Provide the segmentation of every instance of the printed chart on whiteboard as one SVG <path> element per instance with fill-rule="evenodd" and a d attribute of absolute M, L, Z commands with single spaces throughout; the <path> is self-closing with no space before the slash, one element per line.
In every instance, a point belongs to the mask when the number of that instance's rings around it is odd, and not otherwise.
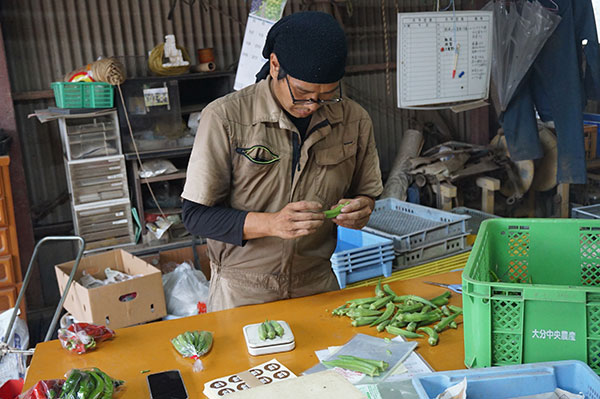
<path fill-rule="evenodd" d="M 488 97 L 491 65 L 492 35 L 492 13 L 485 11 L 458 11 L 449 12 L 399 13 L 398 20 L 398 103 L 400 108 L 486 99 Z"/>

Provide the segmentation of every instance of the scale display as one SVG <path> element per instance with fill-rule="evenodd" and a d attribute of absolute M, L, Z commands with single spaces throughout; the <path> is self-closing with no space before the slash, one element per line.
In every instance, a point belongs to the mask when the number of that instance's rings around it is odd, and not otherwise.
<path fill-rule="evenodd" d="M 492 46 L 492 13 L 485 11 L 459 11 L 449 12 L 398 13 L 398 44 L 397 55 L 398 107 L 403 108 L 486 99 L 489 92 Z"/>

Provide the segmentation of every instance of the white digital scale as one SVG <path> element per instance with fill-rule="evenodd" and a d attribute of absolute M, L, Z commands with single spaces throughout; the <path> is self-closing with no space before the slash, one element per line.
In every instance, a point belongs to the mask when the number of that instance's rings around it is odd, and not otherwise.
<path fill-rule="evenodd" d="M 243 327 L 243 331 L 247 347 L 249 354 L 255 356 L 290 351 L 295 348 L 295 339 L 290 327 L 287 322 L 280 320 L 276 321 L 280 324 L 284 331 L 283 335 L 281 337 L 277 336 L 272 339 L 261 340 L 258 335 L 259 328 L 262 323 L 251 324 Z"/>

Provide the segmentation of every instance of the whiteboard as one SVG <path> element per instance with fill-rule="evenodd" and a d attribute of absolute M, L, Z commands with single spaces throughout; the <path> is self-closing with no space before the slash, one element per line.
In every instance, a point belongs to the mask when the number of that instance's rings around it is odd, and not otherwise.
<path fill-rule="evenodd" d="M 458 11 L 449 12 L 398 13 L 397 85 L 398 104 L 400 108 L 486 99 L 488 97 L 491 66 L 492 36 L 492 11 Z"/>

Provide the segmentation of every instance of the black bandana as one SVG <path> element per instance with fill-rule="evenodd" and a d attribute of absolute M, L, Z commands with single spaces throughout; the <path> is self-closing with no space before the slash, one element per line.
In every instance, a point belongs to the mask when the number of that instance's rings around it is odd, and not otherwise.
<path fill-rule="evenodd" d="M 308 11 L 291 14 L 278 21 L 269 31 L 262 54 L 265 58 L 269 59 L 271 53 L 275 53 L 283 70 L 293 77 L 306 82 L 319 84 L 334 83 L 340 80 L 344 76 L 347 51 L 347 46 L 345 34 L 338 22 L 330 15 L 322 12 Z M 267 77 L 269 73 L 269 62 L 267 62 L 256 76 L 257 82 Z"/>

